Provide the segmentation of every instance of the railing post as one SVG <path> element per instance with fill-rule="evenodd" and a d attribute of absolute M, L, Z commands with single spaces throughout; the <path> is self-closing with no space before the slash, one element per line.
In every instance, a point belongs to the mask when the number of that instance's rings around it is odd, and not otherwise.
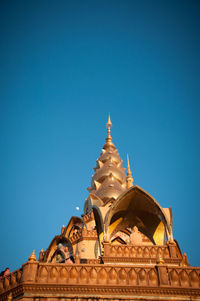
<path fill-rule="evenodd" d="M 103 242 L 104 256 L 108 256 L 109 254 L 109 244 L 104 242 Z"/>
<path fill-rule="evenodd" d="M 168 275 L 167 266 L 162 264 L 157 264 L 158 275 L 159 281 L 160 286 L 165 286 L 169 285 L 169 279 Z"/>
<path fill-rule="evenodd" d="M 34 262 L 28 262 L 22 265 L 22 282 L 34 282 L 35 280 L 38 266 L 38 262 L 36 261 Z"/>
<path fill-rule="evenodd" d="M 175 243 L 170 243 L 169 245 L 169 249 L 171 258 L 177 258 L 176 245 Z"/>

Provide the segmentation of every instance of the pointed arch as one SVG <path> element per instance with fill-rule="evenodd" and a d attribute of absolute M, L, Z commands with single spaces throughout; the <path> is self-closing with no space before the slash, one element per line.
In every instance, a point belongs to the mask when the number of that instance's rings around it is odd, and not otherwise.
<path fill-rule="evenodd" d="M 80 224 L 82 229 L 85 228 L 87 231 L 87 226 L 85 222 L 82 218 L 76 216 L 72 216 L 68 224 L 65 228 L 63 234 L 64 237 L 69 237 L 70 232 L 74 226 L 74 225 L 79 224 Z"/>
<path fill-rule="evenodd" d="M 92 209 L 94 215 L 96 227 L 97 232 L 98 236 L 98 240 L 97 245 L 98 245 L 99 255 L 101 255 L 101 243 L 103 239 L 104 230 L 104 226 L 101 212 L 99 208 L 95 205 L 94 206 L 93 204 Z"/>
<path fill-rule="evenodd" d="M 153 238 L 152 233 L 157 229 L 163 232 L 163 226 L 170 233 L 172 232 L 169 221 L 163 209 L 155 199 L 143 189 L 136 185 L 127 190 L 117 198 L 106 215 L 104 225 L 105 223 L 105 231 L 110 237 L 114 232 L 119 229 L 123 222 L 127 227 L 128 223 L 128 219 L 131 227 L 137 223 L 142 227 L 147 229 L 151 229 L 151 236 L 149 233 L 145 233 L 143 229 L 143 233 L 150 237 L 153 243 Z M 160 228 L 158 227 L 160 222 Z"/>
<path fill-rule="evenodd" d="M 52 260 L 51 259 L 54 255 L 55 251 L 56 253 L 57 247 L 59 243 L 67 245 L 67 247 L 68 247 L 71 254 L 73 254 L 73 248 L 71 243 L 69 239 L 65 237 L 64 237 L 61 235 L 57 236 L 55 236 L 53 240 L 51 242 L 45 253 L 44 258 L 44 262 L 48 262 Z"/>

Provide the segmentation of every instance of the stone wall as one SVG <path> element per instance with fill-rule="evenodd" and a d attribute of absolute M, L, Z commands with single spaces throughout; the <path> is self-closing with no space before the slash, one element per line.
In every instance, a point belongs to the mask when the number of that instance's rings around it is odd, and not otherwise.
<path fill-rule="evenodd" d="M 163 296 L 164 300 L 173 300 L 172 296 L 184 296 L 184 298 L 178 300 L 189 300 L 188 298 L 194 296 L 196 300 L 200 300 L 200 268 L 192 267 L 170 267 L 164 264 L 158 264 L 154 266 L 144 266 L 138 265 L 130 266 L 110 264 L 77 264 L 71 265 L 61 264 L 39 263 L 38 261 L 25 263 L 22 268 L 0 279 L 0 300 L 8 300 L 10 294 L 12 294 L 12 299 L 18 299 L 23 298 L 23 301 L 27 298 L 34 298 L 35 301 L 43 299 L 48 300 L 52 300 L 56 298 L 60 300 L 70 296 L 76 298 L 88 299 L 103 296 L 104 300 L 111 298 L 121 300 L 131 299 L 134 296 L 145 296 L 146 300 L 151 296 L 154 301 L 156 296 Z"/>

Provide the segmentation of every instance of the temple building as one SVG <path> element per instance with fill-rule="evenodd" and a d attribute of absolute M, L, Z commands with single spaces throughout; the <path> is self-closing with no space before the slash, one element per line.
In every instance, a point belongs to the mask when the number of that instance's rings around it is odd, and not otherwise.
<path fill-rule="evenodd" d="M 59 301 L 114 300 L 118 301 L 137 300 L 200 300 L 200 268 L 190 266 L 186 255 L 181 252 L 178 242 L 174 238 L 172 212 L 171 208 L 163 208 L 150 194 L 135 184 L 127 156 L 127 172 L 123 167 L 123 163 L 112 140 L 111 133 L 112 124 L 109 116 L 107 124 L 107 137 L 101 153 L 96 163 L 84 207 L 84 212 L 80 217 L 72 216 L 67 226 L 61 226 L 61 232 L 53 238 L 47 250 L 41 250 L 38 260 L 33 252 L 25 263 L 18 270 L 0 278 L 0 300 L 43 301 Z"/>

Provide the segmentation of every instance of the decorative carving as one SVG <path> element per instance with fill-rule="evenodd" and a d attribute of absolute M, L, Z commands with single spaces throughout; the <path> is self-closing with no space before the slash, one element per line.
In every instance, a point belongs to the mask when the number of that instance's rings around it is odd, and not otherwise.
<path fill-rule="evenodd" d="M 118 276 L 117 278 L 117 273 L 115 269 L 113 268 L 112 267 L 108 274 L 108 283 L 111 284 L 116 284 L 117 280 Z"/>
<path fill-rule="evenodd" d="M 76 268 L 74 267 L 72 267 L 69 274 L 69 282 L 74 284 L 77 283 L 78 277 L 78 273 Z"/>
<path fill-rule="evenodd" d="M 40 266 L 39 269 L 39 278 L 41 282 L 46 282 L 47 280 L 48 273 L 46 267 L 44 266 Z"/>
<path fill-rule="evenodd" d="M 137 227 L 138 226 L 134 226 L 132 229 L 132 232 L 130 236 L 130 244 L 137 245 L 142 245 L 142 235 L 139 231 Z"/>
<path fill-rule="evenodd" d="M 156 258 L 157 256 L 157 252 L 156 248 L 153 247 L 150 249 L 150 253 L 152 258 Z"/>
<path fill-rule="evenodd" d="M 50 271 L 50 274 L 49 281 L 54 282 L 56 282 L 58 274 L 58 272 L 56 268 L 57 267 L 52 267 Z"/>
<path fill-rule="evenodd" d="M 107 274 L 104 268 L 101 268 L 99 272 L 98 282 L 101 284 L 106 284 L 107 280 Z"/>
<path fill-rule="evenodd" d="M 7 277 L 5 278 L 4 279 L 4 288 L 7 290 L 8 289 L 10 285 L 9 278 Z"/>
<path fill-rule="evenodd" d="M 173 286 L 179 286 L 180 285 L 179 280 L 179 276 L 176 270 L 174 269 L 170 272 L 171 284 Z"/>
<path fill-rule="evenodd" d="M 64 267 L 62 267 L 60 271 L 60 281 L 66 283 L 69 276 L 69 274 L 66 268 Z"/>
<path fill-rule="evenodd" d="M 163 250 L 163 258 L 169 258 L 170 256 L 169 257 L 169 252 L 168 247 L 164 247 Z"/>
<path fill-rule="evenodd" d="M 139 278 L 138 276 L 139 280 L 139 284 L 144 286 L 147 285 L 146 271 L 144 269 L 140 269 L 139 273 L 138 274 Z"/>
<path fill-rule="evenodd" d="M 17 282 L 16 279 L 16 274 L 12 273 L 11 276 L 10 280 L 12 281 L 10 281 L 12 286 L 15 286 Z"/>
<path fill-rule="evenodd" d="M 149 280 L 149 285 L 152 286 L 157 286 L 158 283 L 157 274 L 154 269 L 151 269 L 148 274 L 149 278 L 148 276 Z"/>
<path fill-rule="evenodd" d="M 200 269 L 188 267 L 176 267 L 170 268 L 163 264 L 156 267 L 151 267 L 147 265 L 143 267 L 139 266 L 131 267 L 126 265 L 104 264 L 106 265 L 95 264 L 76 264 L 72 265 L 51 263 L 27 263 L 26 266 L 35 266 L 37 270 L 36 269 L 37 278 L 33 278 L 32 282 L 29 282 L 29 287 L 26 281 L 24 288 L 23 285 L 23 280 L 20 284 L 23 288 L 20 290 L 19 282 L 17 279 L 17 274 L 21 275 L 21 270 L 14 272 L 0 280 L 0 287 L 2 292 L 12 291 L 14 298 L 20 293 L 21 294 L 24 289 L 29 292 L 33 289 L 42 292 L 55 294 L 56 292 L 61 293 L 67 292 L 72 293 L 76 293 L 80 292 L 86 294 L 90 292 L 92 294 L 98 294 L 113 293 L 122 294 L 139 292 L 141 289 L 141 294 L 149 293 L 154 295 L 157 292 L 161 293 L 162 288 L 166 286 L 165 294 L 172 295 L 177 289 L 177 294 L 191 296 L 200 294 L 199 287 L 199 277 Z M 25 269 L 23 269 L 23 273 L 25 273 Z M 169 278 L 171 282 L 167 282 Z"/>
<path fill-rule="evenodd" d="M 89 275 L 90 283 L 93 284 L 97 282 L 97 272 L 95 268 L 92 268 L 90 271 Z"/>
<path fill-rule="evenodd" d="M 122 248 L 120 247 L 118 247 L 117 251 L 117 255 L 118 257 L 122 257 L 123 255 Z"/>
<path fill-rule="evenodd" d="M 138 247 L 137 250 L 137 257 L 142 257 L 143 256 L 143 252 L 141 247 Z"/>
<path fill-rule="evenodd" d="M 127 274 L 124 268 L 121 268 L 119 271 L 118 276 L 119 274 L 119 280 L 120 284 L 126 284 L 127 280 Z"/>
<path fill-rule="evenodd" d="M 129 257 L 130 255 L 130 250 L 126 245 L 124 248 L 124 253 L 123 251 L 124 257 Z"/>
<path fill-rule="evenodd" d="M 87 272 L 86 268 L 83 267 L 80 271 L 79 274 L 80 274 L 79 278 L 81 283 L 87 283 L 88 272 Z"/>
<path fill-rule="evenodd" d="M 115 246 L 112 246 L 111 251 L 112 256 L 116 256 L 117 254 L 117 252 Z M 104 254 L 105 254 L 105 253 L 104 252 Z"/>
<path fill-rule="evenodd" d="M 118 246 L 120 245 L 114 245 L 107 243 L 105 244 L 103 243 L 105 250 L 104 255 L 106 256 L 129 257 L 144 257 L 148 258 L 148 257 L 152 258 L 156 258 L 158 255 L 158 254 L 165 258 L 169 258 L 169 251 L 167 246 L 162 247 L 160 246 L 153 246 L 153 247 L 142 245 L 144 246 L 136 246 L 124 245 Z"/>
<path fill-rule="evenodd" d="M 144 258 L 145 257 L 149 257 L 149 249 L 146 247 L 145 246 L 143 253 Z"/>
<path fill-rule="evenodd" d="M 132 257 L 136 257 L 136 251 L 135 247 L 131 247 L 130 252 L 130 256 Z"/>
<path fill-rule="evenodd" d="M 191 286 L 190 285 L 189 277 L 185 270 L 182 270 L 180 274 L 180 278 L 181 286 L 187 287 Z"/>
<path fill-rule="evenodd" d="M 129 284 L 132 285 L 137 285 L 137 274 L 135 270 L 136 269 L 131 268 L 131 269 L 128 275 L 129 277 L 128 276 L 129 282 Z"/>
<path fill-rule="evenodd" d="M 190 278 L 191 286 L 195 288 L 198 288 L 199 286 L 199 277 L 195 270 L 193 270 L 190 274 Z"/>

